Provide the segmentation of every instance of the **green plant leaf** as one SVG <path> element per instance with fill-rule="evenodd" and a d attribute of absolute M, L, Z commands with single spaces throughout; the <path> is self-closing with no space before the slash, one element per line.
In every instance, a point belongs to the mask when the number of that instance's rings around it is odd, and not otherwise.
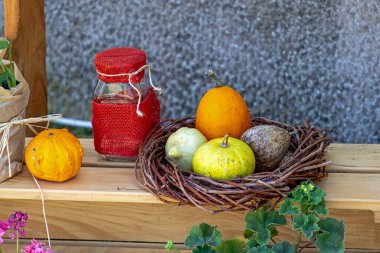
<path fill-rule="evenodd" d="M 301 230 L 302 234 L 308 238 L 312 238 L 315 231 L 316 232 L 320 230 L 318 224 L 319 219 L 316 215 L 312 214 L 306 215 L 304 213 L 293 218 L 292 225 L 293 230 L 297 231 Z"/>
<path fill-rule="evenodd" d="M 174 250 L 175 249 L 175 245 L 174 245 L 173 241 L 167 241 L 166 246 L 165 244 L 165 249 L 168 250 Z"/>
<path fill-rule="evenodd" d="M 272 238 L 276 236 L 278 236 L 278 232 L 276 228 L 276 227 L 273 226 L 269 228 L 270 232 L 270 237 Z"/>
<path fill-rule="evenodd" d="M 272 249 L 273 249 L 275 253 L 295 253 L 295 249 L 294 249 L 293 245 L 292 245 L 287 241 L 282 241 L 282 242 L 275 244 Z"/>
<path fill-rule="evenodd" d="M 290 194 L 290 198 L 291 198 L 295 201 L 300 203 L 302 212 L 306 214 L 311 213 L 323 215 L 328 215 L 328 210 L 326 206 L 325 198 L 326 194 L 321 188 L 314 186 L 310 180 L 306 180 L 308 181 L 303 182 Z"/>
<path fill-rule="evenodd" d="M 5 49 L 7 49 L 9 47 L 9 43 L 6 39 L 2 38 L 4 39 L 0 39 L 0 50 Z"/>
<path fill-rule="evenodd" d="M 267 211 L 269 207 L 265 206 L 266 207 L 262 207 L 255 212 L 248 212 L 245 218 L 247 228 L 255 232 L 253 238 L 261 245 L 265 245 L 270 241 L 271 235 L 270 228 L 275 226 L 286 225 L 286 220 L 284 216 L 279 214 L 278 212 L 273 210 Z"/>
<path fill-rule="evenodd" d="M 321 234 L 317 235 L 316 246 L 321 253 L 343 253 L 345 249 L 344 241 L 345 237 L 345 222 L 343 221 L 340 222 L 333 218 L 327 218 L 323 220 L 320 220 L 319 225 L 320 229 L 322 232 Z"/>
<path fill-rule="evenodd" d="M 279 213 L 282 215 L 296 215 L 301 213 L 300 207 L 295 205 L 294 204 L 294 200 L 290 198 L 286 198 L 281 204 L 279 209 Z"/>
<path fill-rule="evenodd" d="M 249 249 L 254 248 L 260 246 L 256 241 L 256 240 L 252 238 L 248 240 L 247 244 L 247 248 Z"/>
<path fill-rule="evenodd" d="M 302 204 L 306 204 L 310 202 L 309 200 L 310 198 L 310 193 L 314 190 L 315 186 L 314 187 L 313 183 L 309 180 L 303 182 L 293 190 L 291 194 L 291 198 L 295 201 L 296 201 Z"/>
<path fill-rule="evenodd" d="M 193 253 L 217 253 L 212 247 L 208 245 L 203 245 L 205 246 L 199 246 L 192 250 Z"/>
<path fill-rule="evenodd" d="M 275 251 L 267 246 L 263 245 L 261 246 L 249 249 L 247 252 L 248 253 L 275 253 Z"/>
<path fill-rule="evenodd" d="M 314 186 L 314 189 L 310 192 L 310 196 L 309 200 L 310 204 L 316 205 L 323 201 L 326 195 L 326 194 L 321 188 Z"/>
<path fill-rule="evenodd" d="M 236 239 L 229 239 L 231 240 L 226 240 L 222 241 L 221 245 L 220 245 L 217 247 L 215 249 L 217 253 L 240 253 L 245 252 L 247 245 L 248 244 L 244 241 L 246 240 Z"/>
<path fill-rule="evenodd" d="M 328 214 L 328 209 L 327 209 L 325 200 L 324 199 L 316 205 L 310 205 L 308 209 L 309 212 L 325 216 L 329 215 Z"/>
<path fill-rule="evenodd" d="M 191 248 L 191 247 L 207 245 L 215 247 L 221 244 L 222 240 L 222 236 L 220 231 L 217 230 L 216 226 L 211 226 L 205 223 L 202 223 L 202 224 L 192 227 L 190 231 L 188 236 L 185 241 L 185 244 L 187 248 Z"/>
<path fill-rule="evenodd" d="M 254 233 L 251 229 L 245 228 L 244 233 L 243 232 L 244 237 L 248 239 L 254 236 L 255 232 Z"/>
<path fill-rule="evenodd" d="M 0 83 L 1 83 L 9 78 L 9 73 L 6 71 L 5 71 L 1 73 L 0 76 Z"/>

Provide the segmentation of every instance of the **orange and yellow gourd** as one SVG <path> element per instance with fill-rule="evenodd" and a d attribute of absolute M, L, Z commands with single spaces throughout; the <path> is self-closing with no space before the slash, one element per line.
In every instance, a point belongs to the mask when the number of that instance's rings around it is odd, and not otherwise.
<path fill-rule="evenodd" d="M 84 152 L 79 140 L 66 129 L 50 129 L 42 132 L 32 139 L 27 146 L 25 153 L 25 160 L 27 167 L 31 173 L 33 175 L 37 178 L 50 181 L 63 182 L 76 176 L 80 169 Z"/>

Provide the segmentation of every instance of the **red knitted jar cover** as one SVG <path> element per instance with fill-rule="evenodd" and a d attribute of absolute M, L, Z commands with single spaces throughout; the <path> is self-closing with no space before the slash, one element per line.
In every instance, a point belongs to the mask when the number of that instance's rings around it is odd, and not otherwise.
<path fill-rule="evenodd" d="M 104 82 L 118 83 L 129 83 L 129 76 L 126 74 L 136 71 L 146 64 L 146 56 L 145 52 L 139 49 L 135 48 L 114 48 L 108 49 L 96 54 L 94 61 L 96 69 L 98 73 L 98 78 Z M 142 71 L 136 74 L 131 76 L 131 83 L 139 83 L 144 76 L 144 69 Z"/>
<path fill-rule="evenodd" d="M 141 102 L 140 106 L 143 116 L 139 117 L 136 113 L 137 104 L 116 104 L 100 103 L 96 101 L 93 101 L 93 115 L 92 122 L 94 134 L 94 139 L 95 149 L 99 154 L 120 156 L 127 157 L 132 157 L 138 155 L 138 149 L 153 127 L 160 123 L 160 103 L 152 87 L 145 99 Z"/>

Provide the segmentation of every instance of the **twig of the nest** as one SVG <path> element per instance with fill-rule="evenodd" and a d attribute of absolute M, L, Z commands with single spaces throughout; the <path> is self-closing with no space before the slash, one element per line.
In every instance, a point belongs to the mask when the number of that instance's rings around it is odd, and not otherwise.
<path fill-rule="evenodd" d="M 318 130 L 308 122 L 295 126 L 263 118 L 254 118 L 251 126 L 264 125 L 275 125 L 288 131 L 291 136 L 290 150 L 293 154 L 288 161 L 277 167 L 274 171 L 255 173 L 246 177 L 229 180 L 217 180 L 193 173 L 180 171 L 175 164 L 165 159 L 165 143 L 169 136 L 181 127 L 194 127 L 194 116 L 179 120 L 168 120 L 163 122 L 151 132 L 140 149 L 138 159 L 135 166 L 136 177 L 139 183 L 163 202 L 168 203 L 193 205 L 210 212 L 255 210 L 264 205 L 270 203 L 272 207 L 282 200 L 300 182 L 308 179 L 313 180 L 319 180 L 326 175 L 325 168 L 330 162 L 323 159 L 327 146 L 332 142 L 327 129 Z"/>

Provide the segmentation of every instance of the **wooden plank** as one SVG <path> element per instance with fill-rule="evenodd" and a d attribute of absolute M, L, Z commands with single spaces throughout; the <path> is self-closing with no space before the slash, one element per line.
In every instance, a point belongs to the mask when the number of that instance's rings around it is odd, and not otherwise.
<path fill-rule="evenodd" d="M 98 241 L 82 241 L 78 240 L 74 241 L 66 240 L 51 240 L 51 243 L 54 253 L 80 252 L 82 253 L 86 252 L 119 253 L 119 252 L 138 253 L 148 252 L 151 253 L 165 252 L 167 253 L 170 251 L 164 250 L 165 243 L 147 243 L 125 242 Z M 16 246 L 14 241 L 7 239 L 2 246 L 3 252 L 14 252 Z M 24 248 L 26 245 L 30 244 L 30 239 L 21 239 L 20 242 L 20 248 Z M 181 250 L 182 253 L 190 253 L 190 250 L 186 250 L 184 244 L 177 244 L 177 248 Z"/>
<path fill-rule="evenodd" d="M 380 144 L 340 144 L 334 143 L 329 146 L 325 159 L 333 162 L 327 169 L 329 173 L 380 173 Z M 103 159 L 95 152 L 93 144 L 93 139 L 80 139 L 81 142 L 85 150 L 85 155 L 83 161 L 83 166 L 96 167 L 107 167 L 134 168 L 135 160 L 125 162 L 111 162 Z"/>
<path fill-rule="evenodd" d="M 245 225 L 243 212 L 231 213 L 209 214 L 195 207 L 152 204 L 124 203 L 84 202 L 46 201 L 46 209 L 51 238 L 66 240 L 85 240 L 131 242 L 159 242 L 163 243 L 170 239 L 178 243 L 183 242 L 192 226 L 204 222 L 217 226 L 223 232 L 223 238 L 230 238 L 242 234 Z M 353 210 L 330 210 L 330 215 L 340 220 L 344 219 L 347 225 L 346 238 L 346 247 L 362 249 L 380 249 L 380 224 L 373 223 L 373 213 L 369 211 Z M 10 213 L 14 210 L 21 210 L 28 213 L 29 219 L 26 232 L 28 237 L 35 238 L 46 238 L 40 202 L 31 200 L 8 200 L 1 203 L 2 214 Z M 294 234 L 289 227 L 283 227 L 279 229 L 281 237 L 275 240 L 294 240 Z"/>
<path fill-rule="evenodd" d="M 65 253 L 70 252 L 91 253 L 95 252 L 100 253 L 122 253 L 126 252 L 131 253 L 167 253 L 171 251 L 164 250 L 164 243 L 149 243 L 119 242 L 97 241 L 74 241 L 52 240 L 52 247 L 55 253 Z M 346 249 L 345 252 L 348 253 L 380 253 L 380 250 L 364 249 Z M 3 252 L 14 252 L 15 248 L 15 243 L 8 240 L 6 240 L 4 245 L 2 245 Z M 176 247 L 181 250 L 181 253 L 190 253 L 192 250 L 185 250 L 184 246 L 180 245 Z M 318 251 L 313 248 L 309 248 L 302 251 L 302 252 L 307 253 L 317 253 Z M 29 243 L 29 240 L 21 240 L 20 243 L 22 249 L 25 246 Z"/>
<path fill-rule="evenodd" d="M 329 173 L 380 173 L 380 144 L 344 144 L 334 143 L 329 146 L 325 159 L 334 162 L 326 168 Z M 82 166 L 85 167 L 95 167 L 118 168 L 122 168 L 133 169 L 135 165 L 135 160 L 125 161 L 109 161 L 102 159 L 94 149 L 93 140 L 92 138 L 81 138 L 80 141 L 85 151 Z M 30 138 L 27 138 L 26 143 L 30 142 Z"/>
<path fill-rule="evenodd" d="M 44 5 L 44 0 L 4 0 L 4 29 L 5 37 L 12 42 L 14 59 L 30 87 L 31 92 L 29 102 L 26 113 L 27 117 L 39 116 L 47 114 L 47 93 L 46 68 L 45 57 L 46 53 L 45 30 Z"/>
<path fill-rule="evenodd" d="M 83 167 L 98 167 L 119 168 L 130 168 L 130 169 L 134 168 L 135 164 L 135 159 L 132 159 L 128 161 L 108 161 L 101 158 L 99 154 L 95 151 L 94 146 L 93 139 L 89 139 L 81 138 L 80 141 L 85 151 L 85 154 L 83 160 Z"/>
<path fill-rule="evenodd" d="M 135 178 L 134 171 L 129 169 L 113 168 L 87 167 L 83 167 L 79 173 L 78 176 L 64 183 L 57 183 L 40 180 L 39 181 L 43 189 L 46 200 L 84 201 L 107 202 L 148 203 L 162 203 L 139 185 Z M 380 211 L 380 174 L 331 173 L 327 178 L 316 183 L 327 193 L 326 199 L 330 208 L 339 209 L 351 209 Z M 0 199 L 21 199 L 28 200 L 40 199 L 40 193 L 27 169 L 24 169 L 20 175 L 5 182 L 0 185 Z"/>
<path fill-rule="evenodd" d="M 45 200 L 90 201 L 148 203 L 161 203 L 153 196 L 142 188 L 135 179 L 135 175 L 133 170 L 129 170 L 117 168 L 98 168 L 83 167 L 77 177 L 63 183 L 58 183 L 38 180 L 44 192 Z M 0 184 L 0 199 L 40 199 L 40 193 L 28 170 L 25 167 L 21 174 L 14 178 Z"/>
<path fill-rule="evenodd" d="M 325 158 L 326 160 L 330 160 L 334 163 L 327 168 L 330 173 L 380 173 L 380 144 L 341 144 L 335 143 L 330 145 L 327 151 Z"/>

